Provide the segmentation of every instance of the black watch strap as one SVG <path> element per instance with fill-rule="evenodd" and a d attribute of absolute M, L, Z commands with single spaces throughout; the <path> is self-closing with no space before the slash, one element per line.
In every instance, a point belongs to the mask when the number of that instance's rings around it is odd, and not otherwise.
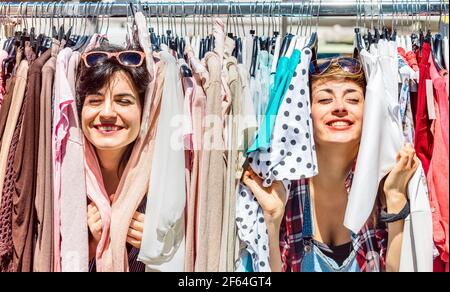
<path fill-rule="evenodd" d="M 409 201 L 408 199 L 403 209 L 397 214 L 391 214 L 387 213 L 383 210 L 382 209 L 379 216 L 379 220 L 386 223 L 391 223 L 400 220 L 405 219 L 410 213 L 410 208 Z"/>

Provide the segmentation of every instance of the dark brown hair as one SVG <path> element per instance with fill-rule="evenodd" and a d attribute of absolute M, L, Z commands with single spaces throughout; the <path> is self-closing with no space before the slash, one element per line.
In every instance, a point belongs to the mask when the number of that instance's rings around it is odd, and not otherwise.
<path fill-rule="evenodd" d="M 122 65 L 114 58 L 108 58 L 99 65 L 91 67 L 86 67 L 83 61 L 80 62 L 77 72 L 76 90 L 79 114 L 81 115 L 81 110 L 86 96 L 90 94 L 94 94 L 107 85 L 114 73 L 121 71 L 128 75 L 133 82 L 136 90 L 137 90 L 142 105 L 144 104 L 145 92 L 150 80 L 150 76 L 145 63 L 138 67 L 131 67 Z M 123 51 L 126 49 L 119 46 L 111 45 L 97 47 L 89 52 L 99 51 L 108 52 L 118 52 Z M 141 51 L 143 50 L 134 48 L 132 49 Z"/>
<path fill-rule="evenodd" d="M 112 76 L 117 72 L 122 72 L 126 74 L 133 83 L 135 89 L 138 93 L 142 108 L 144 105 L 145 93 L 150 80 L 150 76 L 144 60 L 142 65 L 138 67 L 131 67 L 122 65 L 114 58 L 110 58 L 96 66 L 90 67 L 86 67 L 83 61 L 80 62 L 77 73 L 76 84 L 77 106 L 80 119 L 83 105 L 86 95 L 95 94 L 108 85 Z M 97 47 L 89 52 L 99 51 L 108 52 L 118 52 L 126 50 L 126 49 L 119 46 L 111 45 Z M 129 145 L 120 162 L 120 168 L 125 166 L 131 154 L 134 144 L 134 142 Z M 140 48 L 132 48 L 132 50 L 136 50 L 143 51 Z"/>

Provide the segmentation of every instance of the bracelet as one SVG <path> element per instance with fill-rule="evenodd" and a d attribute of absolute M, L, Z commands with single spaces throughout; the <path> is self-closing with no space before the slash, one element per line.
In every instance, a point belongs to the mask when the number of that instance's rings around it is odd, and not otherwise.
<path fill-rule="evenodd" d="M 410 208 L 409 201 L 408 199 L 405 205 L 401 211 L 397 214 L 391 214 L 387 213 L 383 210 L 381 210 L 379 217 L 379 219 L 381 222 L 390 223 L 400 220 L 405 219 L 410 213 Z"/>

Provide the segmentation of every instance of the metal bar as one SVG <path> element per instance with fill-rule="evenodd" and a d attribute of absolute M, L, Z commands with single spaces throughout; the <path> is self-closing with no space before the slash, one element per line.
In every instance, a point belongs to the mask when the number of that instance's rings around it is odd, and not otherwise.
<path fill-rule="evenodd" d="M 389 0 L 374 1 L 366 0 L 358 1 L 354 0 L 352 1 L 346 0 L 333 2 L 322 0 L 320 6 L 319 15 L 317 15 L 319 2 L 317 0 L 312 3 L 312 16 L 355 16 L 363 9 L 367 15 L 379 15 L 380 11 L 384 16 L 390 16 L 394 14 L 402 13 L 402 15 L 419 13 L 421 15 L 439 16 L 442 11 L 448 11 L 448 2 L 443 4 L 441 0 L 427 0 L 411 1 L 401 0 L 397 1 Z M 153 7 L 165 8 L 172 6 L 171 13 L 172 16 L 183 16 L 194 15 L 197 7 L 197 12 L 200 5 L 213 6 L 215 15 L 227 15 L 230 11 L 230 6 L 237 6 L 237 10 L 231 9 L 234 12 L 239 11 L 239 15 L 248 15 L 261 16 L 263 11 L 267 11 L 267 7 L 276 3 L 277 7 L 274 12 L 279 16 L 298 16 L 301 6 L 305 4 L 311 9 L 311 4 L 306 4 L 309 1 L 287 2 L 272 2 L 268 1 L 248 2 L 234 2 L 230 3 L 226 2 L 215 3 L 197 2 L 150 2 L 144 1 L 132 4 L 136 11 L 147 6 L 152 6 L 151 15 L 155 16 L 154 11 L 160 11 L 159 16 L 168 16 L 168 9 L 162 9 L 157 10 Z M 74 17 L 79 17 L 94 16 L 96 7 L 98 3 L 51 3 L 48 11 L 40 12 L 41 8 L 35 16 Z M 8 6 L 8 16 L 15 17 L 31 17 L 33 9 L 36 5 L 47 7 L 49 3 L 41 2 L 31 2 L 13 3 L 1 2 L 0 7 Z M 130 3 L 126 2 L 116 2 L 114 3 L 100 3 L 100 5 L 112 5 L 112 9 L 103 9 L 102 14 L 107 10 L 107 15 L 114 17 L 126 17 Z M 73 5 L 78 8 L 77 13 L 73 13 Z M 358 10 L 357 5 L 358 2 L 364 6 Z M 414 5 L 414 9 L 410 8 Z"/>

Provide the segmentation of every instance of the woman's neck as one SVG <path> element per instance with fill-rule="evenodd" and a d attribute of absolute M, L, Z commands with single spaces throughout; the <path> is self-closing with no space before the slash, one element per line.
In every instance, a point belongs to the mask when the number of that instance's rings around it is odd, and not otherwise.
<path fill-rule="evenodd" d="M 331 203 L 337 200 L 348 199 L 342 196 L 347 194 L 341 192 L 341 190 L 345 190 L 345 181 L 356 157 L 358 152 L 358 146 L 349 147 L 349 145 L 338 145 L 322 146 L 316 145 L 316 149 L 319 171 L 318 175 L 312 178 L 312 183 L 314 187 L 320 194 L 320 196 L 324 196 L 327 201 Z"/>
<path fill-rule="evenodd" d="M 103 150 L 97 149 L 96 151 L 99 162 L 105 188 L 109 196 L 110 195 L 115 193 L 119 183 L 121 174 L 120 163 L 126 149 L 114 150 Z"/>

